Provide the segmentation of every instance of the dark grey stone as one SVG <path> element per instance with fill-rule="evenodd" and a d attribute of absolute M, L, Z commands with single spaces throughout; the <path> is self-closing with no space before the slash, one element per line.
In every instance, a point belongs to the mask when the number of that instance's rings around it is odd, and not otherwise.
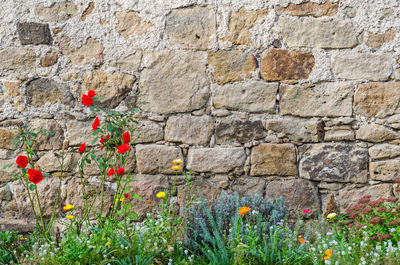
<path fill-rule="evenodd" d="M 52 39 L 49 26 L 48 24 L 37 23 L 33 22 L 29 22 L 27 23 L 18 23 L 17 26 L 17 30 L 19 37 L 19 39 L 22 45 L 30 45 L 28 44 L 39 45 L 43 44 L 46 45 L 51 45 L 52 43 Z"/>

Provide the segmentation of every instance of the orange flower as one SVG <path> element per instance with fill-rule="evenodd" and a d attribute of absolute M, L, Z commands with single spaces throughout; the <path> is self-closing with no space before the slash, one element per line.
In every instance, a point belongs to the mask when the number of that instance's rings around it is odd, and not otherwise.
<path fill-rule="evenodd" d="M 248 207 L 246 206 L 245 206 L 241 208 L 240 208 L 238 212 L 240 216 L 241 214 L 242 216 L 242 217 L 248 212 L 252 210 Z"/>
<path fill-rule="evenodd" d="M 299 239 L 299 242 L 304 245 L 305 241 L 305 239 L 303 237 Z"/>
<path fill-rule="evenodd" d="M 180 170 L 182 167 L 179 165 L 173 165 L 171 168 L 171 170 L 176 171 Z"/>
<path fill-rule="evenodd" d="M 154 203 L 151 201 L 146 202 L 150 205 Z"/>
<path fill-rule="evenodd" d="M 324 260 L 329 260 L 327 259 L 331 258 L 332 254 L 332 249 L 329 249 L 325 251 L 325 255 L 326 255 L 324 258 Z"/>

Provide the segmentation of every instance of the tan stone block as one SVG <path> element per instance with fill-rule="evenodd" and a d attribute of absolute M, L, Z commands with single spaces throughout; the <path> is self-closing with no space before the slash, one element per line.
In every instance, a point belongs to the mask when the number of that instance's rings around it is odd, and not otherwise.
<path fill-rule="evenodd" d="M 297 218 L 299 214 L 303 213 L 304 209 L 312 209 L 320 212 L 321 205 L 320 200 L 318 194 L 318 190 L 316 186 L 310 181 L 302 179 L 290 179 L 288 180 L 275 180 L 267 183 L 265 193 L 265 201 L 267 202 L 273 199 L 276 200 L 283 196 L 285 205 L 287 208 L 289 217 L 293 218 Z"/>
<path fill-rule="evenodd" d="M 132 35 L 134 34 L 141 35 L 145 34 L 148 29 L 149 28 L 153 26 L 153 24 L 145 21 L 143 19 L 137 12 L 133 11 L 123 11 L 121 12 L 116 12 L 116 16 L 118 20 L 118 24 L 116 26 L 116 30 L 126 39 L 127 39 Z"/>
<path fill-rule="evenodd" d="M 15 130 L 10 129 L 0 128 L 0 148 L 2 149 L 15 150 L 15 146 L 12 143 L 14 139 L 17 134 L 17 131 Z"/>
<path fill-rule="evenodd" d="M 18 47 L 11 47 L 7 48 L 0 49 L 0 69 L 5 71 L 10 70 L 14 70 L 20 72 L 35 72 L 36 66 L 36 56 L 35 52 L 30 49 L 26 48 Z"/>
<path fill-rule="evenodd" d="M 61 170 L 61 165 L 59 161 L 61 161 L 61 152 L 58 152 L 58 153 L 57 157 L 54 152 L 49 152 L 44 155 L 40 157 L 40 159 L 36 162 L 36 166 L 38 166 L 39 167 L 41 171 L 48 173 L 55 172 L 60 172 Z M 79 158 L 80 158 L 78 154 L 70 153 L 66 153 L 65 155 L 63 167 L 63 171 L 65 172 L 69 172 L 73 171 L 76 167 L 78 163 Z"/>
<path fill-rule="evenodd" d="M 335 3 L 330 2 L 326 2 L 322 4 L 319 4 L 311 2 L 304 2 L 306 3 L 297 4 L 291 3 L 286 7 L 276 6 L 275 9 L 276 10 L 278 15 L 286 14 L 294 16 L 311 16 L 315 17 L 328 16 L 332 16 L 336 14 L 338 10 L 338 5 Z"/>
<path fill-rule="evenodd" d="M 240 177 L 235 179 L 232 186 L 232 190 L 235 192 L 238 192 L 239 196 L 257 195 L 261 197 L 263 196 L 266 182 L 264 179 L 257 177 Z"/>
<path fill-rule="evenodd" d="M 60 2 L 56 2 L 49 6 L 41 3 L 40 4 L 36 4 L 35 7 L 34 11 L 37 16 L 41 17 L 44 21 L 49 22 L 63 22 L 73 17 L 78 14 L 78 9 L 76 5 L 72 2 L 68 1 L 62 1 Z"/>
<path fill-rule="evenodd" d="M 352 108 L 353 84 L 346 82 L 339 82 L 335 83 L 322 83 L 311 86 L 307 85 L 280 85 L 280 92 L 281 96 L 280 103 L 280 115 L 291 115 L 305 117 L 325 116 L 329 117 L 352 116 Z"/>
<path fill-rule="evenodd" d="M 144 145 L 140 144 L 136 146 L 137 169 L 139 173 L 146 174 L 155 174 L 159 173 L 166 174 L 175 174 L 176 172 L 170 169 L 172 165 L 172 160 L 179 158 L 183 159 L 183 157 L 180 148 L 173 146 L 157 145 L 153 144 L 149 145 Z"/>
<path fill-rule="evenodd" d="M 57 63 L 58 59 L 58 55 L 54 53 L 50 53 L 40 59 L 40 63 L 42 67 L 48 67 L 53 65 Z"/>
<path fill-rule="evenodd" d="M 278 83 L 268 83 L 261 81 L 252 81 L 240 83 L 228 84 L 222 86 L 216 85 L 215 88 L 215 93 L 212 98 L 213 106 L 218 109 L 224 109 L 248 112 L 260 112 L 275 113 L 276 107 L 276 95 L 278 88 Z"/>
<path fill-rule="evenodd" d="M 19 95 L 20 94 L 19 89 L 19 87 L 21 83 L 21 81 L 2 81 L 3 86 L 7 95 L 10 97 L 15 97 Z"/>
<path fill-rule="evenodd" d="M 396 35 L 396 31 L 392 29 L 388 29 L 385 33 L 380 34 L 376 34 L 369 32 L 368 33 L 368 40 L 365 42 L 367 46 L 368 46 L 374 49 L 378 49 L 379 48 L 386 43 L 389 43 L 394 40 L 394 39 Z"/>
<path fill-rule="evenodd" d="M 352 48 L 358 44 L 355 31 L 351 22 L 347 20 L 322 22 L 324 21 L 311 18 L 306 18 L 302 20 L 289 18 L 282 16 L 279 19 L 279 24 L 281 28 L 283 40 L 289 47 L 299 47 L 322 48 Z"/>
<path fill-rule="evenodd" d="M 189 149 L 187 161 L 187 169 L 190 169 L 196 172 L 227 173 L 233 171 L 238 173 L 243 172 L 243 168 L 245 161 L 246 157 L 244 149 L 240 147 L 235 148 L 203 148 L 195 149 L 193 148 Z"/>
<path fill-rule="evenodd" d="M 191 49 L 206 50 L 215 46 L 216 42 L 215 35 L 216 37 L 216 18 L 215 11 L 209 7 L 201 7 L 196 5 L 196 6 L 174 9 L 166 16 L 166 22 L 165 31 L 168 36 L 170 44 L 178 44 L 178 46 L 184 49 Z"/>
<path fill-rule="evenodd" d="M 93 145 L 92 143 L 95 138 L 97 138 L 91 133 L 93 133 L 92 124 L 94 120 L 95 119 L 86 122 L 80 121 L 70 121 L 66 123 L 67 135 L 67 140 L 69 141 L 69 145 L 72 146 L 79 146 L 85 142 L 87 146 L 91 146 L 99 144 L 97 140 Z M 96 137 L 100 139 L 98 136 Z"/>
<path fill-rule="evenodd" d="M 132 134 L 132 140 L 135 144 L 140 143 L 148 143 L 155 142 L 163 140 L 164 136 L 163 126 L 159 124 L 159 123 L 147 120 L 139 120 L 139 124 L 133 125 L 134 130 Z"/>
<path fill-rule="evenodd" d="M 223 39 L 231 42 L 237 45 L 244 45 L 251 46 L 253 43 L 252 38 L 252 34 L 250 31 L 256 24 L 260 20 L 268 14 L 268 10 L 247 10 L 242 8 L 237 11 L 232 11 L 230 15 L 229 22 L 229 31 Z"/>
<path fill-rule="evenodd" d="M 293 144 L 261 144 L 252 148 L 251 157 L 251 176 L 268 175 L 292 176 L 297 174 L 296 163 L 296 152 Z"/>
<path fill-rule="evenodd" d="M 354 102 L 353 107 L 356 114 L 365 116 L 370 117 L 376 117 L 383 118 L 390 115 L 400 113 L 400 108 L 399 104 L 400 98 L 400 82 L 392 82 L 378 83 L 374 82 L 372 83 L 365 83 L 358 86 L 354 95 Z"/>
<path fill-rule="evenodd" d="M 339 191 L 338 202 L 339 200 L 339 208 L 341 213 L 345 213 L 348 208 L 356 204 L 360 198 L 367 195 L 371 195 L 371 200 L 376 200 L 380 198 L 386 198 L 391 197 L 391 184 L 377 184 L 379 185 L 365 186 L 367 187 L 357 188 L 350 186 Z"/>
<path fill-rule="evenodd" d="M 399 139 L 400 135 L 396 132 L 383 125 L 371 124 L 367 124 L 360 126 L 360 127 L 356 132 L 356 139 L 365 141 L 370 142 L 378 143 L 383 142 L 388 140 L 392 140 Z"/>
<path fill-rule="evenodd" d="M 334 127 L 325 132 L 324 139 L 326 141 L 354 141 L 355 137 L 355 133 L 353 131 L 350 126 L 336 126 L 338 127 Z"/>
<path fill-rule="evenodd" d="M 36 107 L 41 107 L 48 102 L 52 104 L 59 102 L 67 106 L 72 107 L 75 105 L 75 100 L 72 94 L 66 86 L 51 79 L 44 78 L 41 78 L 30 81 L 27 85 L 26 90 L 26 104 Z"/>
<path fill-rule="evenodd" d="M 267 81 L 290 80 L 307 79 L 313 68 L 315 64 L 315 60 L 313 55 L 311 52 L 307 52 L 292 50 L 277 49 L 273 48 L 266 51 L 261 57 L 260 72 L 262 78 Z"/>
<path fill-rule="evenodd" d="M 262 122 L 261 120 L 244 120 L 228 118 L 220 120 L 216 123 L 215 135 L 217 144 L 227 144 L 240 143 L 242 144 L 250 142 L 254 140 L 260 139 L 265 137 L 265 134 Z"/>
<path fill-rule="evenodd" d="M 110 64 L 111 66 L 116 68 L 121 71 L 131 71 L 135 72 L 139 70 L 139 69 L 143 54 L 142 51 L 136 51 L 135 53 L 125 57 L 120 57 L 118 58 Z"/>
<path fill-rule="evenodd" d="M 305 145 L 301 146 L 299 152 L 301 157 L 299 163 L 299 173 L 301 178 L 320 181 L 339 182 L 367 183 L 367 176 L 368 154 L 367 150 L 359 147 L 353 144 L 331 143 L 320 143 L 322 144 Z"/>
<path fill-rule="evenodd" d="M 80 47 L 75 47 L 71 42 L 71 38 L 65 41 L 60 44 L 60 49 L 63 54 L 70 57 L 72 64 L 79 65 L 93 64 L 97 64 L 101 63 L 102 59 L 102 55 L 104 48 L 100 42 L 90 37 L 85 41 L 87 42 Z"/>
<path fill-rule="evenodd" d="M 213 75 L 218 84 L 223 84 L 231 82 L 240 81 L 247 79 L 251 77 L 251 73 L 256 70 L 257 63 L 255 58 L 253 55 L 243 51 L 236 50 L 224 51 L 226 50 L 222 50 L 215 52 L 209 52 L 209 66 L 213 71 Z"/>
<path fill-rule="evenodd" d="M 8 182 L 13 180 L 16 177 L 12 174 L 15 172 L 19 172 L 19 168 L 17 166 L 16 161 L 16 157 L 15 157 L 11 159 L 1 159 L 0 162 L 0 183 Z M 11 167 L 3 168 L 7 165 L 11 165 Z"/>
<path fill-rule="evenodd" d="M 139 91 L 140 91 L 138 103 L 140 108 L 145 111 L 163 114 L 192 111 L 203 107 L 209 99 L 209 81 L 206 72 L 206 54 L 202 52 L 176 51 L 162 51 L 160 52 L 149 52 L 144 55 L 143 62 L 145 68 L 141 73 L 139 84 Z"/>
<path fill-rule="evenodd" d="M 213 119 L 209 116 L 201 116 L 181 115 L 176 116 L 171 116 L 167 121 L 165 129 L 165 140 L 170 142 L 174 142 L 183 143 L 191 145 L 208 145 L 213 131 Z"/>
<path fill-rule="evenodd" d="M 102 70 L 96 70 L 89 72 L 85 72 L 82 77 L 82 93 L 85 93 L 90 90 L 95 90 L 97 95 L 104 97 L 100 102 L 103 107 L 113 108 L 119 105 L 124 98 L 132 91 L 133 85 L 136 80 L 135 76 L 127 74 L 115 72 L 110 74 Z"/>
<path fill-rule="evenodd" d="M 393 159 L 391 160 L 383 161 L 371 162 L 369 168 L 371 179 L 374 180 L 388 182 L 394 182 L 394 181 L 398 176 L 399 178 L 400 164 L 400 159 Z"/>
<path fill-rule="evenodd" d="M 48 119 L 34 119 L 29 124 L 30 128 L 36 131 L 42 130 L 42 131 L 46 130 L 46 136 L 43 132 L 38 134 L 36 141 L 35 150 L 46 150 L 61 149 L 65 138 L 64 135 L 64 131 L 60 124 L 57 121 Z"/>
<path fill-rule="evenodd" d="M 182 206 L 180 207 L 185 207 L 187 202 L 190 200 L 192 195 L 196 198 L 202 197 L 210 203 L 214 198 L 214 200 L 219 198 L 221 193 L 221 190 L 216 187 L 209 182 L 209 181 L 199 178 L 195 178 L 195 179 L 191 181 L 191 191 L 188 184 L 181 186 L 179 186 L 177 190 L 178 192 L 178 203 Z"/>
<path fill-rule="evenodd" d="M 372 159 L 382 159 L 393 158 L 399 156 L 400 156 L 400 146 L 398 145 L 389 144 L 383 143 L 385 144 L 379 144 L 375 145 L 368 149 L 369 153 L 369 154 Z"/>

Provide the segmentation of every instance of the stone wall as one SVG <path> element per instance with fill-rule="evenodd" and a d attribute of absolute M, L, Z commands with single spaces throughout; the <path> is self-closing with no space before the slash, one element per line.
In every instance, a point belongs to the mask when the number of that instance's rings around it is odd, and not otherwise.
<path fill-rule="evenodd" d="M 14 161 L 18 153 L 11 144 L 19 123 L 45 128 L 56 133 L 39 139 L 37 167 L 56 176 L 59 172 L 55 157 L 64 143 L 69 143 L 66 178 L 63 184 L 62 203 L 79 203 L 79 183 L 77 179 L 78 147 L 91 131 L 88 109 L 80 103 L 81 94 L 91 89 L 104 96 L 102 104 L 122 111 L 138 106 L 135 153 L 130 166 L 136 173 L 135 191 L 145 198 L 137 205 L 141 214 L 152 207 L 146 201 L 154 201 L 157 192 L 171 186 L 175 178 L 170 161 L 178 156 L 184 158 L 185 168 L 193 170 L 193 190 L 200 189 L 207 198 L 216 197 L 222 190 L 264 196 L 266 200 L 283 195 L 290 210 L 295 213 L 307 208 L 324 211 L 342 211 L 362 195 L 389 196 L 393 193 L 393 180 L 398 176 L 400 167 L 400 37 L 399 2 L 395 0 L 343 0 L 339 1 L 265 0 L 181 0 L 165 1 L 143 0 L 97 1 L 69 0 L 2 0 L 0 13 L 0 167 Z M 22 187 L 16 181 L 7 184 L 15 167 L 0 170 L 0 224 L 13 224 L 22 230 L 31 214 Z M 56 190 L 56 178 L 46 178 L 39 186 L 41 196 L 48 202 L 43 205 L 47 215 Z M 176 196 L 180 202 L 187 198 L 187 189 L 182 177 L 178 175 Z M 84 170 L 95 189 L 98 170 L 88 167 Z"/>

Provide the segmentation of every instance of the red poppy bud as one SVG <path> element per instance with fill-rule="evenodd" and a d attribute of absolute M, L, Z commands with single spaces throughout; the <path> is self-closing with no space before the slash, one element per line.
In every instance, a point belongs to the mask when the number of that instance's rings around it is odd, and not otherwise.
<path fill-rule="evenodd" d="M 86 144 L 85 143 L 81 144 L 81 145 L 78 151 L 79 153 L 83 153 L 84 152 L 86 148 Z"/>

